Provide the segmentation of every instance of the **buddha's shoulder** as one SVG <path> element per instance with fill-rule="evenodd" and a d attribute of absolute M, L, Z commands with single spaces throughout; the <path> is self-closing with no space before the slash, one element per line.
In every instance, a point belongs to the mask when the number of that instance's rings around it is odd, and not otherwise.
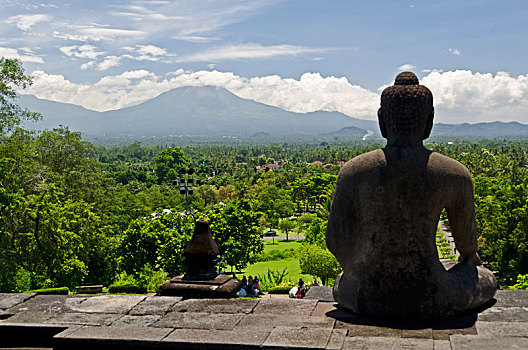
<path fill-rule="evenodd" d="M 429 172 L 439 173 L 437 174 L 465 177 L 471 178 L 470 172 L 464 165 L 457 161 L 451 158 L 435 152 L 432 152 L 429 157 L 428 165 L 427 167 Z"/>
<path fill-rule="evenodd" d="M 340 176 L 351 176 L 358 173 L 362 173 L 371 171 L 386 166 L 386 160 L 383 152 L 380 148 L 357 156 L 348 161 L 343 167 L 340 172 Z"/>

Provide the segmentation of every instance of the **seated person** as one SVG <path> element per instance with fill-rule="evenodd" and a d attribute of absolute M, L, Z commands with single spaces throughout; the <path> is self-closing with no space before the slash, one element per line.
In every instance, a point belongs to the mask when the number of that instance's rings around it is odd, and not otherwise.
<path fill-rule="evenodd" d="M 259 279 L 257 278 L 255 278 L 253 285 L 253 289 L 254 295 L 258 295 L 261 294 L 260 290 L 260 286 Z"/>
<path fill-rule="evenodd" d="M 337 181 L 327 228 L 327 246 L 337 258 L 343 270 L 336 280 L 333 291 L 335 300 L 343 307 L 355 313 L 369 317 L 399 320 L 426 320 L 447 318 L 484 304 L 494 297 L 496 289 L 496 279 L 490 271 L 483 267 L 477 253 L 476 226 L 472 180 L 468 171 L 460 162 L 425 149 L 422 141 L 428 137 L 432 128 L 434 111 L 432 94 L 425 86 L 419 85 L 417 77 L 413 73 L 405 72 L 398 75 L 394 84 L 383 91 L 378 115 L 381 134 L 388 140 L 385 148 L 359 155 L 351 160 L 341 169 Z M 447 270 L 439 260 L 435 240 L 440 214 L 445 207 L 456 245 L 460 254 L 459 263 Z"/>

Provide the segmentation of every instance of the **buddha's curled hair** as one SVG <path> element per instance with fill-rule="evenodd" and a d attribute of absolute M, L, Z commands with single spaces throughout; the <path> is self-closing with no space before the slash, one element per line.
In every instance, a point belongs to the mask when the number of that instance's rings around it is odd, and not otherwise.
<path fill-rule="evenodd" d="M 386 120 L 386 126 L 392 128 L 394 132 L 403 131 L 410 131 L 423 129 L 433 108 L 433 97 L 431 92 L 427 87 L 420 85 L 417 77 L 411 72 L 403 72 L 396 77 L 394 85 L 386 88 L 383 92 L 381 98 L 381 104 Z"/>

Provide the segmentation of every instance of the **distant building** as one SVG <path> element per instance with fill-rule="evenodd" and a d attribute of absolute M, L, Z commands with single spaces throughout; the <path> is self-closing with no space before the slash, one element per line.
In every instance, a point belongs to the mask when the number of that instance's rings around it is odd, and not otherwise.
<path fill-rule="evenodd" d="M 324 163 L 320 161 L 313 161 L 315 162 L 307 163 L 305 164 L 308 166 L 315 165 L 322 166 Z"/>

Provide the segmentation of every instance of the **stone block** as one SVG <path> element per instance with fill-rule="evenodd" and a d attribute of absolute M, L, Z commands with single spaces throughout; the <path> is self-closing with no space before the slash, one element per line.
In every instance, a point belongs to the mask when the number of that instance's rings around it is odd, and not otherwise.
<path fill-rule="evenodd" d="M 157 322 L 153 324 L 154 327 L 169 328 L 183 328 L 206 329 L 231 330 L 237 325 L 244 316 L 244 314 L 214 314 L 204 313 L 182 312 L 170 312 L 165 315 Z"/>
<path fill-rule="evenodd" d="M 328 342 L 326 346 L 326 349 L 337 350 L 341 349 L 342 347 L 347 334 L 347 330 L 341 329 L 333 329 Z"/>
<path fill-rule="evenodd" d="M 496 337 L 513 336 L 528 337 L 528 323 L 522 322 L 495 322 L 477 321 L 476 325 L 477 333 L 482 336 Z"/>
<path fill-rule="evenodd" d="M 509 349 L 528 349 L 528 338 L 518 337 L 503 337 L 499 338 L 476 335 L 452 335 L 450 338 L 451 346 L 452 350 L 486 350 Z"/>
<path fill-rule="evenodd" d="M 452 350 L 451 348 L 451 344 L 449 340 L 434 340 L 434 350 Z"/>
<path fill-rule="evenodd" d="M 450 335 L 475 335 L 477 334 L 477 330 L 475 326 L 476 325 L 473 325 L 469 327 L 454 328 L 448 329 L 450 328 L 440 329 L 433 329 L 433 339 L 436 340 L 449 340 Z"/>
<path fill-rule="evenodd" d="M 348 330 L 347 337 L 401 337 L 402 333 L 401 329 L 370 325 L 359 324 L 351 323 L 340 321 L 336 321 L 335 329 L 344 329 Z"/>
<path fill-rule="evenodd" d="M 43 322 L 46 323 L 55 324 L 76 325 L 99 326 L 107 326 L 111 324 L 123 316 L 122 314 L 96 313 L 73 312 L 69 313 L 63 313 L 57 314 Z"/>
<path fill-rule="evenodd" d="M 117 313 L 126 314 L 135 306 L 145 299 L 147 296 L 127 295 L 104 295 L 100 296 L 96 296 L 87 298 L 77 305 L 71 307 L 72 311 L 78 312 L 95 313 Z"/>
<path fill-rule="evenodd" d="M 23 311 L 18 313 L 17 313 L 12 316 L 6 320 L 6 322 L 13 323 L 31 323 L 38 324 L 43 322 L 57 315 L 57 313 L 46 312 L 38 311 L 35 312 L 31 311 Z"/>
<path fill-rule="evenodd" d="M 528 322 L 528 307 L 493 307 L 486 310 L 478 315 L 478 321 L 499 322 Z"/>
<path fill-rule="evenodd" d="M 305 295 L 304 299 L 331 302 L 335 302 L 332 292 L 332 287 L 320 286 L 311 286 Z"/>
<path fill-rule="evenodd" d="M 229 299 L 189 299 L 178 303 L 171 308 L 171 311 L 180 312 L 194 312 L 217 313 L 223 313 L 246 314 L 251 313 L 259 301 L 257 300 Z"/>
<path fill-rule="evenodd" d="M 240 290 L 241 284 L 240 280 L 239 280 L 222 274 L 211 280 L 186 280 L 181 276 L 174 277 L 170 281 L 163 283 L 160 287 L 159 294 L 166 296 L 181 296 L 187 298 L 230 298 L 236 296 L 236 293 Z"/>
<path fill-rule="evenodd" d="M 3 348 L 42 348 L 44 347 L 51 348 L 53 344 L 52 340 L 53 336 L 67 329 L 68 328 L 64 326 L 27 323 L 23 324 L 4 322 L 0 322 L 0 346 Z"/>
<path fill-rule="evenodd" d="M 146 327 L 150 326 L 161 319 L 161 315 L 140 315 L 142 316 L 125 315 L 117 320 L 110 325 L 113 327 L 128 327 L 132 326 L 137 327 Z"/>
<path fill-rule="evenodd" d="M 270 334 L 262 346 L 262 349 L 269 349 L 267 350 L 276 349 L 293 348 L 312 349 L 324 349 L 329 341 L 332 330 L 328 328 L 302 327 L 276 327 Z"/>
<path fill-rule="evenodd" d="M 248 314 L 241 320 L 235 328 L 235 330 L 246 331 L 258 331 L 258 330 L 271 332 L 276 327 L 286 326 L 295 327 L 309 327 L 326 328 L 333 329 L 335 320 L 334 319 L 322 316 L 304 316 L 290 317 L 286 315 L 260 314 Z"/>
<path fill-rule="evenodd" d="M 181 297 L 171 296 L 153 296 L 145 299 L 131 309 L 129 313 L 131 315 L 162 315 L 168 312 L 172 306 L 183 299 Z"/>
<path fill-rule="evenodd" d="M 496 302 L 495 307 L 528 307 L 528 292 L 525 290 L 498 290 L 495 295 Z"/>
<path fill-rule="evenodd" d="M 224 330 L 183 329 L 176 329 L 162 340 L 162 344 L 171 349 L 212 349 L 216 350 L 229 349 L 261 349 L 261 346 L 268 336 L 270 332 L 252 331 L 244 331 L 244 332 Z"/>
<path fill-rule="evenodd" d="M 53 339 L 53 350 L 68 350 L 72 349 L 81 350 L 91 350 L 95 349 L 99 350 L 116 349 L 147 349 L 152 348 L 170 333 L 172 329 L 144 327 L 82 327 L 72 332 L 65 332 L 57 334 Z"/>
<path fill-rule="evenodd" d="M 0 309 L 6 309 L 11 308 L 23 302 L 36 295 L 35 293 L 0 293 Z"/>
<path fill-rule="evenodd" d="M 379 350 L 434 350 L 434 343 L 432 339 L 420 339 L 398 338 L 370 337 L 353 337 L 347 336 L 342 349 L 365 350 L 370 350 L 374 349 Z"/>
<path fill-rule="evenodd" d="M 0 309 L 0 320 L 4 320 L 14 315 L 13 313 L 5 311 Z"/>
<path fill-rule="evenodd" d="M 316 300 L 294 299 L 285 299 L 265 298 L 260 301 L 253 311 L 254 314 L 274 314 L 278 315 L 301 316 L 308 316 L 311 314 L 318 302 Z"/>
<path fill-rule="evenodd" d="M 341 310 L 337 308 L 337 303 L 335 302 L 329 302 L 319 301 L 316 306 L 313 310 L 311 314 L 311 316 L 326 316 L 326 314 L 333 311 L 334 312 L 337 310 Z"/>
<path fill-rule="evenodd" d="M 337 320 L 346 321 L 354 321 L 352 320 L 359 321 L 369 323 L 374 322 L 372 321 L 361 317 L 351 312 L 339 307 L 337 303 L 327 303 L 319 302 L 315 308 L 312 313 L 313 316 L 320 315 L 321 313 L 325 316 L 333 318 Z"/>
<path fill-rule="evenodd" d="M 8 309 L 7 312 L 17 313 L 25 311 L 36 312 L 49 312 L 54 313 L 65 312 L 70 311 L 72 307 L 73 307 L 80 302 L 84 301 L 87 298 L 81 297 L 71 297 L 64 295 L 37 295 L 30 299 L 13 307 Z"/>
<path fill-rule="evenodd" d="M 402 329 L 402 338 L 412 338 L 429 339 L 433 339 L 432 329 L 430 328 L 426 328 L 422 329 Z"/>

